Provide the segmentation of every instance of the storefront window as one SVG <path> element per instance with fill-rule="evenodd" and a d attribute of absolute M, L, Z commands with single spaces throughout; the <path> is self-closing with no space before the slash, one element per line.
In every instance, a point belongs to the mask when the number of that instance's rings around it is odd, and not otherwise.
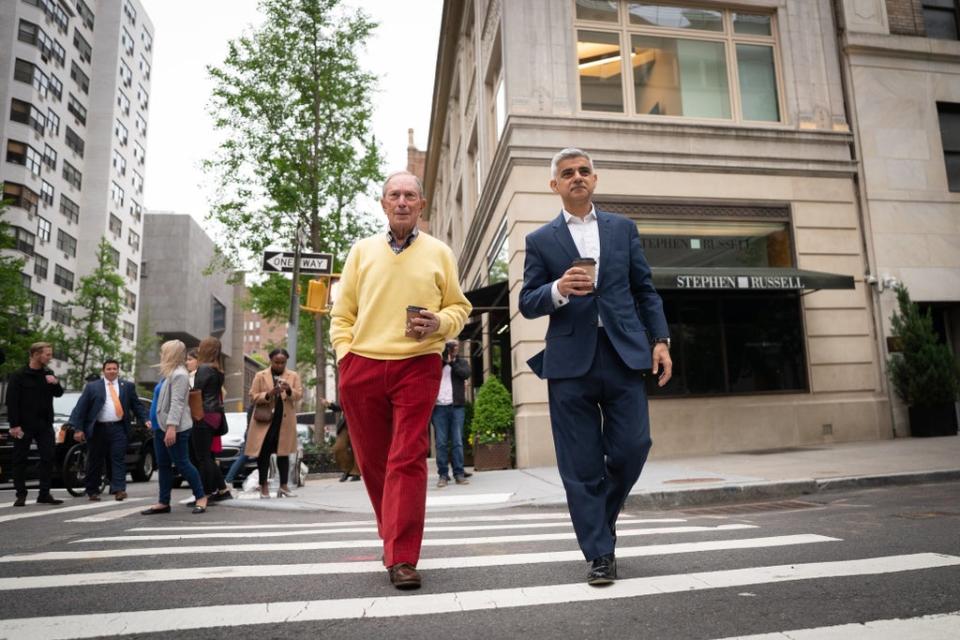
<path fill-rule="evenodd" d="M 509 242 L 506 233 L 506 228 L 504 223 L 501 227 L 497 235 L 497 240 L 494 244 L 494 250 L 488 256 L 488 285 L 509 281 Z"/>
<path fill-rule="evenodd" d="M 664 221 L 640 220 L 637 224 L 642 246 L 648 261 L 652 266 L 677 268 L 682 267 L 767 267 L 786 268 L 794 266 L 790 236 L 786 222 L 764 222 Z"/>

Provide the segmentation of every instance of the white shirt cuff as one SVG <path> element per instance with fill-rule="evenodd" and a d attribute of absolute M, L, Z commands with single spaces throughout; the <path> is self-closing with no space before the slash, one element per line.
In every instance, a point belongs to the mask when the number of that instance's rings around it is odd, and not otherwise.
<path fill-rule="evenodd" d="M 569 302 L 568 298 L 563 296 L 560 294 L 558 284 L 559 280 L 555 280 L 552 285 L 551 290 L 552 298 L 555 308 L 558 308 L 565 305 Z"/>

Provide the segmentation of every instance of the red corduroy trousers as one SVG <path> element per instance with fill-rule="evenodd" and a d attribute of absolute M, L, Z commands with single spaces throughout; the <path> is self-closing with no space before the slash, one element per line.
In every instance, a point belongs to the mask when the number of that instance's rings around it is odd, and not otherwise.
<path fill-rule="evenodd" d="M 340 362 L 339 396 L 362 479 L 376 515 L 379 535 L 383 542 L 385 567 L 405 562 L 415 566 L 419 559 L 424 527 L 427 471 L 426 460 L 429 448 L 429 422 L 439 389 L 442 365 L 439 354 L 431 354 L 398 360 L 377 360 L 349 353 Z"/>

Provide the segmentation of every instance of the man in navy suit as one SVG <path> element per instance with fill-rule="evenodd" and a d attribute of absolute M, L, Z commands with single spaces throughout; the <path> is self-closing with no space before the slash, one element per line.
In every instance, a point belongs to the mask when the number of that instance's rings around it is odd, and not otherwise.
<path fill-rule="evenodd" d="M 86 492 L 90 501 L 100 501 L 99 482 L 104 461 L 108 455 L 111 465 L 111 492 L 117 501 L 126 499 L 126 468 L 124 460 L 132 417 L 136 416 L 150 427 L 149 417 L 139 400 L 133 383 L 119 378 L 119 361 L 107 358 L 102 367 L 103 377 L 87 382 L 69 420 L 76 430 L 74 437 L 77 442 L 88 442 L 86 477 Z"/>
<path fill-rule="evenodd" d="M 557 218 L 527 236 L 523 286 L 520 293 L 520 311 L 525 318 L 550 317 L 543 350 L 527 362 L 534 372 L 548 381 L 550 414 L 558 465 L 578 542 L 590 566 L 588 585 L 611 584 L 617 577 L 615 550 L 617 517 L 646 460 L 651 444 L 644 378 L 645 369 L 658 373 L 661 387 L 671 378 L 672 364 L 669 352 L 669 334 L 661 300 L 654 287 L 635 224 L 625 217 L 596 210 L 591 199 L 598 180 L 588 153 L 573 148 L 560 151 L 552 160 L 550 188 L 562 198 L 563 210 Z M 584 258 L 595 259 L 595 280 L 585 268 L 571 266 L 573 261 Z"/>

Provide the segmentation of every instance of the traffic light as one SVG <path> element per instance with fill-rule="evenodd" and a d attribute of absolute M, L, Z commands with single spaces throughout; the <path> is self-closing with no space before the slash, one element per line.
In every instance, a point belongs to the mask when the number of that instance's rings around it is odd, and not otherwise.
<path fill-rule="evenodd" d="M 329 280 L 325 277 L 320 277 L 322 278 L 310 280 L 308 286 L 306 304 L 300 307 L 306 311 L 313 313 L 323 314 L 327 313 L 327 309 L 329 289 Z"/>

